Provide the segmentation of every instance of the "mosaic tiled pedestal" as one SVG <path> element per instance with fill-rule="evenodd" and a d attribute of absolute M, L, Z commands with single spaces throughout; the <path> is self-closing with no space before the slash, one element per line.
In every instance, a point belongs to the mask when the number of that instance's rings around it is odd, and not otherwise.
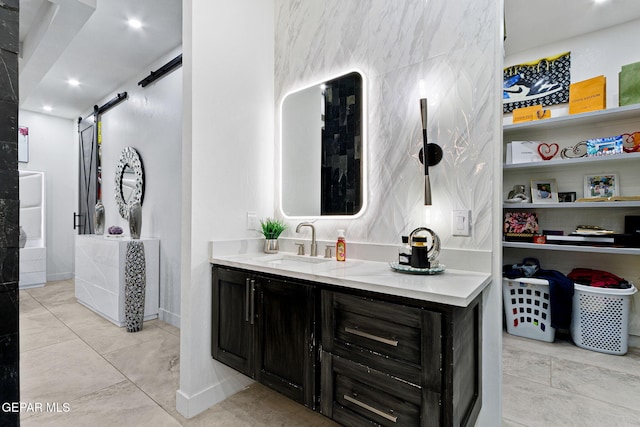
<path fill-rule="evenodd" d="M 131 240 L 127 245 L 125 267 L 125 319 L 126 327 L 128 332 L 139 332 L 143 327 L 146 280 L 145 255 L 144 247 L 144 243 L 139 240 Z"/>

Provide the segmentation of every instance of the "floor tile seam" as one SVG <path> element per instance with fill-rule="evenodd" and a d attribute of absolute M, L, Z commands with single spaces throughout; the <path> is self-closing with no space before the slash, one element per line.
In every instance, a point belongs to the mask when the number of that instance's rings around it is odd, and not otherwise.
<path fill-rule="evenodd" d="M 505 420 L 515 425 L 523 427 L 530 427 L 526 424 L 522 424 L 522 423 L 518 421 L 508 417 L 502 416 L 503 425 Z"/>
<path fill-rule="evenodd" d="M 114 353 L 119 352 L 131 346 L 128 346 L 105 354 L 101 354 L 96 351 L 96 353 L 133 384 L 143 393 L 166 412 L 171 415 L 162 405 L 162 404 L 155 399 L 148 393 L 144 390 L 140 384 L 130 377 L 124 372 L 115 364 L 108 359 L 107 356 Z M 134 345 L 141 345 L 139 344 L 149 343 L 156 340 L 160 340 L 163 338 L 155 338 L 155 339 L 136 344 Z M 178 355 L 178 361 L 179 359 L 179 353 Z"/>
<path fill-rule="evenodd" d="M 603 362 L 586 359 L 582 359 L 578 358 L 579 354 L 569 355 L 549 354 L 545 352 L 541 352 L 526 350 L 505 346 L 502 351 L 507 350 L 513 352 L 520 352 L 529 355 L 536 355 L 540 357 L 548 358 L 551 360 L 560 360 L 569 363 L 574 364 L 578 363 L 582 365 L 609 370 L 619 373 L 631 375 L 635 375 L 629 369 L 621 368 L 619 364 L 613 363 L 608 364 Z M 605 356 L 609 356 L 613 358 L 627 357 L 625 356 L 609 355 L 602 354 Z M 575 351 L 591 351 L 589 350 L 582 349 L 576 346 Z M 581 359 L 578 362 L 577 359 Z"/>
<path fill-rule="evenodd" d="M 150 399 L 155 404 L 160 407 L 163 411 L 168 413 L 170 415 L 161 404 L 157 401 L 148 393 L 143 389 L 141 385 L 136 382 L 135 380 L 130 377 L 121 369 L 113 363 L 108 359 L 107 359 L 105 355 L 100 354 L 99 352 L 92 348 L 93 351 L 101 358 L 112 367 L 137 389 Z"/>
<path fill-rule="evenodd" d="M 87 341 L 75 330 L 73 326 L 66 323 L 63 319 L 58 316 L 52 311 L 49 308 L 45 307 L 50 314 L 60 322 L 67 328 L 77 337 L 88 346 L 93 351 L 104 359 L 105 355 L 111 353 L 101 353 L 97 348 L 92 345 Z M 131 347 L 135 345 L 139 345 L 141 343 L 137 343 L 127 346 L 123 347 L 117 351 Z M 150 342 L 158 338 L 154 338 L 149 340 L 143 341 L 141 342 Z M 169 335 L 173 335 L 167 331 L 163 330 L 163 332 Z M 151 326 L 154 328 L 161 329 L 157 326 Z M 117 325 L 113 325 L 114 327 L 118 327 Z"/>
<path fill-rule="evenodd" d="M 104 357 L 106 357 L 114 353 L 120 352 L 129 348 L 142 345 L 143 344 L 147 344 L 152 343 L 156 341 L 166 340 L 167 338 L 174 337 L 179 339 L 179 337 L 176 337 L 172 334 L 166 331 L 162 331 L 167 335 L 160 337 L 155 337 L 129 345 L 113 350 L 104 353 L 100 353 L 98 350 L 94 349 L 97 353 Z M 178 351 L 179 349 L 179 342 L 178 344 Z"/>
<path fill-rule="evenodd" d="M 548 388 L 564 393 L 568 393 L 575 397 L 577 397 L 581 400 L 586 401 L 590 401 L 596 404 L 603 404 L 609 406 L 613 408 L 617 408 L 638 413 L 638 419 L 640 419 L 640 411 L 634 408 L 616 403 L 608 400 L 604 400 L 600 398 L 595 398 L 591 396 L 583 394 L 579 390 L 571 390 L 564 388 L 558 386 L 552 381 Z"/>
<path fill-rule="evenodd" d="M 594 362 L 587 359 L 587 360 L 576 361 L 576 359 L 569 359 L 561 357 L 550 356 L 551 360 L 551 371 L 553 374 L 553 364 L 560 360 L 567 363 L 574 364 L 579 364 L 588 367 L 611 371 L 620 374 L 636 377 L 639 384 L 640 382 L 640 373 L 637 374 L 630 371 L 630 369 L 620 368 L 618 364 L 614 363 L 607 364 L 598 362 Z M 619 356 L 609 355 L 613 357 L 617 358 L 625 356 Z M 617 359 L 611 359 L 615 361 Z"/>
<path fill-rule="evenodd" d="M 59 340 L 55 342 L 36 347 L 32 347 L 27 349 L 22 350 L 21 348 L 20 353 L 21 354 L 29 352 L 36 350 L 42 350 L 54 345 L 56 345 L 64 343 L 68 343 L 78 338 L 76 335 L 75 337 L 66 339 Z"/>

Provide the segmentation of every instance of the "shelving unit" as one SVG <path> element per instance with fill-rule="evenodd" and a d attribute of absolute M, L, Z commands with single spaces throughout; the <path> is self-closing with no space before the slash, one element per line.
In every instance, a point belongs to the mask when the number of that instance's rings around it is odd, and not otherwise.
<path fill-rule="evenodd" d="M 515 184 L 525 184 L 530 191 L 530 179 L 556 178 L 559 192 L 575 192 L 577 198 L 583 197 L 584 175 L 600 173 L 619 173 L 620 196 L 640 196 L 640 153 L 626 153 L 608 156 L 567 159 L 560 158 L 560 151 L 586 139 L 632 133 L 640 130 L 640 104 L 605 110 L 508 125 L 503 128 L 503 144 L 513 141 L 537 141 L 559 144 L 558 156 L 552 160 L 529 163 L 503 164 L 503 198 Z M 637 280 L 640 276 L 636 255 L 640 255 L 640 248 L 630 248 L 558 244 L 540 244 L 504 241 L 503 246 L 503 257 L 506 264 L 520 260 L 525 256 L 535 256 L 546 263 L 542 267 L 557 269 L 567 273 L 574 267 L 588 267 L 611 271 L 632 280 Z M 503 203 L 503 211 L 533 211 L 538 213 L 540 229 L 561 230 L 567 234 L 572 232 L 578 224 L 598 225 L 620 232 L 624 232 L 624 216 L 629 215 L 640 215 L 640 201 L 617 201 L 613 202 L 533 203 Z"/>
<path fill-rule="evenodd" d="M 504 209 L 514 209 L 518 210 L 525 209 L 570 209 L 593 208 L 640 208 L 640 201 L 620 201 L 616 202 L 584 202 L 562 203 L 504 203 Z"/>
<path fill-rule="evenodd" d="M 540 244 L 521 242 L 503 242 L 503 248 L 515 248 L 533 250 L 540 250 L 563 251 L 573 252 L 596 253 L 636 255 L 640 255 L 640 248 L 624 248 L 616 247 L 594 246 L 576 245 L 544 244 Z"/>

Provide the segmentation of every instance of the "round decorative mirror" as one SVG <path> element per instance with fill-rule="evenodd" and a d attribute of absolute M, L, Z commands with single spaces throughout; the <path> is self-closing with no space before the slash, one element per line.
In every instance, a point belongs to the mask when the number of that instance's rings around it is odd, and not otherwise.
<path fill-rule="evenodd" d="M 121 153 L 115 175 L 115 196 L 121 218 L 128 220 L 129 216 L 129 207 L 132 202 L 137 201 L 142 205 L 144 194 L 144 172 L 141 159 L 137 151 L 132 147 L 125 147 Z"/>

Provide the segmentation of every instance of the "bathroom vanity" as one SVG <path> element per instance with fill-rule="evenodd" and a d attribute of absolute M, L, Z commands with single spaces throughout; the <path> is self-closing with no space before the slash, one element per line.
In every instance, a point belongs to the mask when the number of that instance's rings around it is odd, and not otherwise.
<path fill-rule="evenodd" d="M 481 292 L 491 282 L 488 274 L 450 270 L 438 276 L 417 276 L 394 273 L 386 263 L 360 260 L 349 260 L 345 262 L 285 254 L 247 254 L 211 258 L 213 283 L 212 302 L 212 357 L 344 425 L 368 425 L 473 426 L 482 404 L 481 344 L 482 338 Z"/>

